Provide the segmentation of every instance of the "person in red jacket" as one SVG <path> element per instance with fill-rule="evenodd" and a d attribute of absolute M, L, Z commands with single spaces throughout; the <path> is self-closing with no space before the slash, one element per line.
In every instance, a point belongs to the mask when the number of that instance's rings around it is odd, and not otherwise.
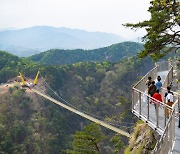
<path fill-rule="evenodd" d="M 162 102 L 162 97 L 160 93 L 159 92 L 159 88 L 158 90 L 157 88 L 156 93 L 154 93 L 153 98 L 157 100 L 158 100 L 158 101 L 153 100 L 155 101 L 153 101 L 155 106 L 155 110 L 156 108 L 156 106 L 159 105 L 159 101 L 158 103 L 159 100 L 161 102 Z"/>

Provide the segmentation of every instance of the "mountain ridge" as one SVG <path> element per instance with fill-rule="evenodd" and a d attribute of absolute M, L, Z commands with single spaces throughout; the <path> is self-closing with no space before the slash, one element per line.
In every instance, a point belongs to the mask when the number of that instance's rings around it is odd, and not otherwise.
<path fill-rule="evenodd" d="M 14 30 L 10 30 L 0 31 L 0 50 L 4 50 L 9 51 L 9 46 L 17 46 L 23 48 L 27 48 L 27 50 L 24 50 L 25 53 L 32 50 L 37 50 L 37 53 L 43 51 L 56 48 L 63 49 L 75 49 L 79 48 L 84 49 L 93 49 L 108 46 L 112 44 L 121 42 L 125 40 L 125 39 L 117 35 L 111 33 L 99 32 L 90 32 L 83 30 L 66 28 L 64 27 L 39 26 L 38 26 L 34 26 L 32 27 Z M 14 48 L 14 53 L 16 56 L 16 51 L 19 52 L 18 48 Z M 4 45 L 7 48 L 3 48 Z M 18 54 L 18 56 L 22 56 L 20 55 Z"/>
<path fill-rule="evenodd" d="M 50 65 L 55 64 L 55 65 L 60 64 L 71 64 L 79 62 L 101 62 L 106 61 L 113 62 L 117 62 L 123 58 L 133 56 L 135 55 L 143 49 L 143 45 L 138 43 L 132 42 L 124 42 L 122 43 L 114 44 L 110 46 L 102 48 L 91 50 L 86 50 L 80 49 L 70 50 L 52 49 L 29 57 L 30 60 L 37 62 L 41 64 L 46 64 Z"/>

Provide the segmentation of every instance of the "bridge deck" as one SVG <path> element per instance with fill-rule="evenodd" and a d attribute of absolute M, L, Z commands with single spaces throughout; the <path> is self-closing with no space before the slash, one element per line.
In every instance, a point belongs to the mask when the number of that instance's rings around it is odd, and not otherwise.
<path fill-rule="evenodd" d="M 173 154 L 180 154 L 180 128 L 178 127 L 179 123 L 179 119 L 176 118 L 175 121 L 175 144 L 173 150 Z"/>
<path fill-rule="evenodd" d="M 171 153 L 176 154 L 180 154 L 180 128 L 178 127 L 179 125 L 179 120 L 177 117 L 175 120 L 175 144 L 173 148 L 173 152 Z M 167 71 L 163 71 L 165 72 L 158 72 L 158 76 L 159 74 L 162 78 L 162 80 L 164 80 L 167 74 Z M 177 111 L 178 110 L 178 106 L 176 106 Z"/>
<path fill-rule="evenodd" d="M 141 98 L 142 103 L 141 106 L 141 116 L 142 120 L 146 121 L 151 128 L 155 130 L 156 129 L 160 135 L 161 134 L 162 134 L 164 126 L 164 111 L 163 107 L 160 107 L 159 110 L 159 128 L 157 128 L 157 122 L 156 124 L 157 119 L 156 112 L 155 108 L 154 103 L 148 104 L 147 102 L 147 98 L 146 95 L 143 95 Z M 162 72 L 158 72 L 158 75 L 160 75 L 162 79 L 162 83 L 164 81 L 166 76 L 167 76 L 168 71 L 164 71 Z M 135 112 L 136 115 L 139 116 L 138 114 L 139 112 L 139 105 L 141 104 L 137 103 L 135 107 L 135 111 L 137 111 L 137 113 Z M 149 104 L 149 112 L 147 109 L 148 107 L 147 107 Z M 148 117 L 148 112 L 150 113 L 149 116 L 149 120 Z M 147 95 L 147 90 L 145 92 Z"/>
<path fill-rule="evenodd" d="M 123 135 L 127 137 L 130 137 L 130 134 L 127 132 L 113 126 L 105 122 L 95 118 L 86 114 L 71 107 L 62 103 L 47 95 L 42 93 L 39 91 L 35 89 L 31 89 L 32 91 L 48 100 L 49 100 L 54 103 L 74 113 L 89 120 L 99 124 L 102 126 L 103 126 L 111 130 L 113 130 L 113 131 Z"/>
<path fill-rule="evenodd" d="M 139 117 L 140 116 L 143 121 L 147 122 L 147 123 L 151 128 L 155 130 L 160 134 L 162 135 L 163 130 L 164 132 L 165 122 L 165 112 L 164 107 L 162 107 L 160 106 L 158 113 L 159 111 L 159 124 L 158 122 L 159 128 L 157 128 L 157 115 L 156 117 L 157 111 L 155 109 L 154 103 L 148 104 L 147 98 L 144 94 L 144 96 L 141 96 L 141 115 L 139 115 L 140 106 L 139 101 L 136 105 L 134 109 L 134 114 Z M 173 148 L 173 154 L 180 154 L 180 128 L 178 127 L 179 123 L 179 119 L 177 117 L 175 120 L 175 144 Z M 164 81 L 167 75 L 168 71 L 164 71 L 162 72 L 158 72 L 157 75 L 161 76 L 162 82 Z M 149 112 L 147 109 L 148 107 L 147 107 L 149 104 Z M 148 119 L 148 112 L 150 113 Z M 164 97 L 162 93 L 162 100 L 163 98 Z M 147 93 L 147 90 L 144 92 Z M 176 107 L 177 109 L 179 108 L 177 107 Z"/>

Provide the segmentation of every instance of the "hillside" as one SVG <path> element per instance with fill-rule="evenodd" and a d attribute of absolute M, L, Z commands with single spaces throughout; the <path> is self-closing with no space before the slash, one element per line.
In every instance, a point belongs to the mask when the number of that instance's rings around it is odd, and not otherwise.
<path fill-rule="evenodd" d="M 101 62 L 106 61 L 113 62 L 117 62 L 124 58 L 136 55 L 139 52 L 143 49 L 143 45 L 138 43 L 132 42 L 122 42 L 124 43 L 115 44 L 107 47 L 91 50 L 84 50 L 80 49 L 72 50 L 68 50 L 54 49 L 35 55 L 31 56 L 29 59 L 39 63 L 42 64 L 56 64 L 54 65 L 61 64 L 71 64 L 79 62 Z"/>
<path fill-rule="evenodd" d="M 11 54 L 8 53 L 4 51 L 0 51 L 0 83 L 4 83 L 5 82 L 9 79 L 13 77 L 17 76 L 18 72 L 21 71 L 25 72 L 26 74 L 31 76 L 35 74 L 39 67 L 39 65 L 35 63 L 24 58 L 20 58 Z"/>
<path fill-rule="evenodd" d="M 65 28 L 65 27 L 60 28 L 45 26 L 33 26 L 35 27 L 24 28 L 24 29 L 0 31 L 0 50 L 5 50 L 12 53 L 12 54 L 20 56 L 27 56 L 47 50 L 56 48 L 57 49 L 78 49 L 76 48 L 85 49 L 93 49 L 108 46 L 112 44 L 117 43 L 124 41 L 124 39 L 117 35 L 109 33 L 97 32 L 88 32 L 84 30 L 74 29 Z"/>
<path fill-rule="evenodd" d="M 153 130 L 145 123 L 139 120 L 134 128 L 134 132 L 131 135 L 131 139 L 130 139 L 128 147 L 126 147 L 124 154 L 151 154 L 155 146 L 156 142 L 159 138 L 159 134 Z"/>
<path fill-rule="evenodd" d="M 54 154 L 63 153 L 63 151 L 70 146 L 69 142 L 71 141 L 71 134 L 75 133 L 71 127 L 78 129 L 80 129 L 80 126 L 76 124 L 81 121 L 78 116 L 73 119 L 74 115 L 70 114 L 50 103 L 48 103 L 40 98 L 37 98 L 34 94 L 29 95 L 22 89 L 11 88 L 8 93 L 0 97 L 0 153 L 27 153 L 31 154 L 44 153 L 50 153 Z M 70 124 L 68 121 L 69 119 L 73 120 Z"/>
<path fill-rule="evenodd" d="M 153 63 L 150 59 L 139 60 L 137 57 L 125 59 L 115 64 L 107 62 L 97 63 L 90 62 L 82 63 L 77 63 L 72 65 L 56 66 L 41 66 L 24 59 L 13 56 L 4 52 L 0 52 L 1 54 L 0 59 L 3 63 L 0 72 L 3 75 L 6 71 L 6 75 L 2 82 L 4 82 L 11 76 L 16 76 L 19 70 L 21 70 L 25 76 L 33 76 L 39 68 L 41 72 L 41 77 L 44 77 L 53 90 L 67 101 L 81 110 L 100 117 L 107 121 L 118 125 L 127 131 L 131 131 L 130 127 L 132 126 L 135 121 L 131 113 L 131 100 L 129 96 L 131 96 L 131 85 L 135 82 L 152 67 Z M 0 141 L 0 145 L 3 145 L 1 151 L 6 153 L 10 152 L 11 153 L 19 151 L 33 153 L 31 150 L 34 149 L 35 153 L 41 152 L 46 153 L 62 153 L 63 150 L 72 148 L 72 134 L 81 129 L 90 122 L 45 100 L 38 96 L 28 95 L 27 97 L 23 91 L 14 89 L 15 90 L 10 89 L 8 95 L 2 97 L 0 103 L 0 118 L 0 123 L 3 134 L 5 134 Z M 103 132 L 108 136 L 101 146 L 102 151 L 106 153 L 113 153 L 113 147 L 109 140 L 116 134 L 103 128 Z M 59 99 L 48 89 L 46 89 L 47 93 L 53 97 Z M 123 139 L 123 143 L 127 145 L 127 139 Z M 9 65 L 11 61 L 13 61 L 13 65 Z M 11 120 L 7 121 L 9 117 Z"/>

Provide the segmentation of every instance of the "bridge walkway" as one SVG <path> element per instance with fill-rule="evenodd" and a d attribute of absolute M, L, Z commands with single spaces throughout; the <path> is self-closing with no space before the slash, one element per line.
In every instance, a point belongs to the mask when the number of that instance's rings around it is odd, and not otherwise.
<path fill-rule="evenodd" d="M 147 95 L 147 87 L 145 84 L 149 75 L 150 76 L 155 80 L 156 79 L 159 74 L 162 78 L 163 86 L 161 93 L 163 98 L 166 91 L 167 84 L 168 86 L 173 79 L 173 67 L 166 62 L 162 62 L 157 65 L 149 72 L 133 87 L 132 92 L 132 98 L 133 102 L 132 107 L 132 112 L 138 117 L 144 121 L 161 136 L 160 140 L 158 141 L 153 152 L 156 153 L 165 154 L 170 152 L 174 154 L 180 153 L 180 128 L 178 128 L 179 123 L 179 119 L 175 118 L 175 114 L 178 110 L 179 96 L 177 93 L 174 93 L 174 103 L 173 107 L 170 107 L 165 104 L 161 102 L 159 102 L 160 105 L 155 108 L 154 104 L 152 102 L 153 98 Z M 167 108 L 172 111 L 170 116 L 168 119 L 165 115 L 165 109 Z"/>
<path fill-rule="evenodd" d="M 38 90 L 34 89 L 31 89 L 32 91 L 48 100 L 68 110 L 76 114 L 89 120 L 93 122 L 98 123 L 98 124 L 116 132 L 123 135 L 127 137 L 130 137 L 130 134 L 127 132 L 120 129 L 109 124 L 105 122 L 95 118 L 91 116 L 76 109 L 74 109 L 74 108 L 64 104 L 65 103 L 60 103 L 62 102 L 58 101 L 51 97 L 46 94 L 43 93 Z"/>
<path fill-rule="evenodd" d="M 164 115 L 164 107 L 162 106 L 160 106 L 158 116 L 158 128 L 157 125 L 157 109 L 156 111 L 153 101 L 148 97 L 147 87 L 144 92 L 141 96 L 141 106 L 140 108 L 140 106 L 139 99 L 138 102 L 134 108 L 135 112 L 134 110 L 135 115 L 139 117 L 139 113 L 141 107 L 141 113 L 141 115 L 140 116 L 143 121 L 148 122 L 148 124 L 152 129 L 157 130 L 159 134 L 162 134 L 164 130 L 164 120 L 165 122 Z M 168 73 L 168 71 L 164 71 L 160 72 L 157 72 L 157 76 L 161 76 L 162 82 L 162 83 L 164 82 L 166 77 Z M 155 77 L 154 80 L 156 80 Z M 162 96 L 163 98 L 163 93 Z M 144 86 L 146 86 L 145 84 Z M 148 101 L 150 102 L 147 102 Z"/>

